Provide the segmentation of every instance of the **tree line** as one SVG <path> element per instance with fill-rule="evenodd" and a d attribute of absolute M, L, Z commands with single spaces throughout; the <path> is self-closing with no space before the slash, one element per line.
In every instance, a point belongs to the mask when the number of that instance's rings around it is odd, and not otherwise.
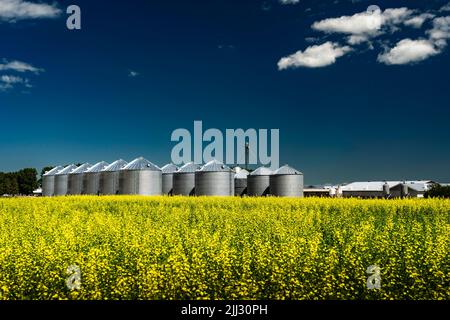
<path fill-rule="evenodd" d="M 38 188 L 39 184 L 37 176 L 38 176 L 37 170 L 33 168 L 26 168 L 19 171 L 6 173 L 0 171 L 0 195 L 32 195 L 34 190 Z"/>

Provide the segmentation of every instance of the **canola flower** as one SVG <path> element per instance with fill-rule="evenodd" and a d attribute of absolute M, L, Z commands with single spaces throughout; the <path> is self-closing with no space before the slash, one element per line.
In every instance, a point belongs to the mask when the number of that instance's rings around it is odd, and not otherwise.
<path fill-rule="evenodd" d="M 207 198 L 159 197 L 151 198 L 127 196 L 101 197 L 70 197 L 30 199 L 0 199 L 0 299 L 10 300 L 105 299 L 293 299 L 297 300 L 346 299 L 450 299 L 450 200 L 369 200 L 343 199 Z M 380 289 L 370 291 L 367 287 L 369 266 L 379 266 Z M 71 269 L 79 271 L 79 279 L 69 278 Z M 76 284 L 70 290 L 66 283 Z"/>

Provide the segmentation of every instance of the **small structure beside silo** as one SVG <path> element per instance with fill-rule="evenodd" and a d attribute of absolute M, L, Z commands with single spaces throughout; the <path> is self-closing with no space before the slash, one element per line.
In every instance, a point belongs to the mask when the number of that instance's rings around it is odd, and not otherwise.
<path fill-rule="evenodd" d="M 172 164 L 167 164 L 161 168 L 162 174 L 162 191 L 163 195 L 172 195 L 173 193 L 173 176 L 175 172 L 179 169 L 176 165 Z"/>
<path fill-rule="evenodd" d="M 90 168 L 84 173 L 83 188 L 83 194 L 92 195 L 96 195 L 100 194 L 100 181 L 101 171 L 105 169 L 109 164 L 105 161 L 101 161 L 96 164 Z"/>
<path fill-rule="evenodd" d="M 42 177 L 42 195 L 48 197 L 54 196 L 55 192 L 55 177 L 56 173 L 62 170 L 64 168 L 61 166 L 57 166 L 44 174 Z"/>
<path fill-rule="evenodd" d="M 69 175 L 72 171 L 76 169 L 77 167 L 76 165 L 72 164 L 59 171 L 55 174 L 55 184 L 54 195 L 57 196 L 64 196 L 68 194 L 69 180 Z"/>
<path fill-rule="evenodd" d="M 102 170 L 100 174 L 100 183 L 99 188 L 100 194 L 105 195 L 115 195 L 119 194 L 120 170 L 125 167 L 128 163 L 121 159 L 116 161 L 111 164 Z"/>
<path fill-rule="evenodd" d="M 142 157 L 141 157 L 134 160 L 120 170 L 119 194 L 128 195 L 143 195 L 147 196 L 156 195 L 162 195 L 162 172 L 160 168 L 154 164 Z"/>
<path fill-rule="evenodd" d="M 175 196 L 179 195 L 186 196 L 191 196 L 195 195 L 195 175 L 196 171 L 200 169 L 200 166 L 192 162 L 191 162 L 184 165 L 177 171 L 173 174 L 173 195 Z"/>
<path fill-rule="evenodd" d="M 264 167 L 260 167 L 248 175 L 247 180 L 247 195 L 255 197 L 268 196 L 270 193 L 270 176 L 274 173 L 271 169 Z"/>
<path fill-rule="evenodd" d="M 277 197 L 303 197 L 304 195 L 303 188 L 304 190 L 304 180 L 303 173 L 287 165 L 285 165 L 274 172 L 270 177 L 270 195 Z"/>
<path fill-rule="evenodd" d="M 195 192 L 197 196 L 234 196 L 234 176 L 235 174 L 232 169 L 225 165 L 221 162 L 216 160 L 212 160 L 206 164 L 200 169 L 195 173 Z"/>

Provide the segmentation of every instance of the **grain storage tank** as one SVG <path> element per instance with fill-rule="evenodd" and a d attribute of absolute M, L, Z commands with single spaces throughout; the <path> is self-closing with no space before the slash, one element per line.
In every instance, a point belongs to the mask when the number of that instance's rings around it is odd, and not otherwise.
<path fill-rule="evenodd" d="M 128 163 L 121 159 L 114 162 L 101 171 L 100 178 L 100 194 L 107 195 L 115 195 L 119 194 L 119 190 L 120 170 L 125 167 Z"/>
<path fill-rule="evenodd" d="M 192 162 L 191 162 L 182 166 L 173 176 L 173 195 L 191 196 L 195 195 L 195 172 L 200 169 L 200 166 Z"/>
<path fill-rule="evenodd" d="M 83 189 L 82 194 L 92 195 L 96 195 L 100 194 L 100 179 L 101 171 L 105 169 L 108 165 L 108 163 L 103 161 L 101 161 L 96 164 L 87 170 L 84 174 Z"/>
<path fill-rule="evenodd" d="M 173 193 L 173 176 L 175 172 L 179 169 L 176 165 L 172 164 L 168 164 L 161 168 L 162 174 L 162 191 L 163 195 L 172 195 Z"/>
<path fill-rule="evenodd" d="M 241 169 L 235 174 L 234 178 L 235 184 L 235 196 L 243 196 L 247 194 L 247 180 L 249 173 L 246 169 Z"/>
<path fill-rule="evenodd" d="M 234 172 L 227 166 L 217 160 L 213 160 L 206 164 L 200 169 L 195 173 L 195 192 L 197 196 L 234 196 Z"/>
<path fill-rule="evenodd" d="M 270 191 L 270 176 L 274 173 L 271 169 L 264 167 L 260 167 L 248 175 L 247 182 L 247 192 L 248 196 L 254 196 L 258 197 L 265 196 L 269 195 Z"/>
<path fill-rule="evenodd" d="M 271 195 L 279 197 L 303 197 L 304 193 L 304 183 L 303 174 L 297 170 L 287 165 L 280 168 L 273 173 L 270 177 L 270 191 Z"/>
<path fill-rule="evenodd" d="M 162 172 L 160 168 L 144 158 L 141 157 L 136 159 L 120 170 L 119 194 L 138 195 L 162 195 Z"/>
<path fill-rule="evenodd" d="M 92 166 L 88 163 L 86 163 L 81 165 L 70 173 L 68 179 L 68 194 L 71 195 L 81 195 L 83 191 L 84 173 Z"/>
<path fill-rule="evenodd" d="M 73 164 L 66 167 L 57 173 L 55 175 L 55 190 L 54 188 L 55 193 L 53 193 L 57 196 L 64 196 L 68 194 L 69 174 L 70 173 L 77 168 L 77 166 Z"/>
<path fill-rule="evenodd" d="M 54 195 L 55 193 L 55 174 L 63 169 L 63 167 L 61 166 L 57 166 L 44 174 L 42 177 L 42 195 L 45 196 L 50 197 Z"/>

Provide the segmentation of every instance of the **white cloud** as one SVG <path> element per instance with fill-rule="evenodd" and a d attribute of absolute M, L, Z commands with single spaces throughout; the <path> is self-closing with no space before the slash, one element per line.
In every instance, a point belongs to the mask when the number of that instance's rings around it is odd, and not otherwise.
<path fill-rule="evenodd" d="M 446 16 L 448 17 L 439 17 L 434 19 L 433 22 L 433 27 L 431 30 L 427 31 L 427 33 L 432 41 L 434 41 L 437 46 L 441 47 L 446 46 L 447 42 L 446 42 L 450 37 L 450 16 Z"/>
<path fill-rule="evenodd" d="M 432 19 L 436 16 L 435 15 L 430 13 L 424 13 L 417 16 L 412 17 L 405 21 L 404 22 L 405 25 L 408 26 L 416 28 L 421 28 L 422 26 L 427 20 Z"/>
<path fill-rule="evenodd" d="M 128 76 L 134 78 L 140 75 L 138 72 L 131 70 L 130 69 Z"/>
<path fill-rule="evenodd" d="M 13 61 L 9 62 L 6 60 L 4 60 L 3 63 L 4 64 L 0 63 L 0 71 L 14 71 L 22 73 L 26 72 L 30 72 L 38 74 L 39 73 L 45 71 L 44 69 L 40 69 L 33 66 L 27 63 L 19 61 Z"/>
<path fill-rule="evenodd" d="M 300 2 L 300 0 L 279 0 L 281 4 L 282 3 L 283 5 L 292 4 L 296 4 Z"/>
<path fill-rule="evenodd" d="M 57 17 L 61 14 L 61 10 L 57 6 L 55 3 L 50 5 L 42 2 L 36 3 L 31 2 L 22 0 L 0 0 L 0 20 L 4 20 L 12 22 L 14 21 L 28 19 L 51 18 Z"/>
<path fill-rule="evenodd" d="M 439 54 L 440 52 L 434 45 L 431 41 L 427 40 L 418 40 L 404 39 L 397 43 L 395 47 L 378 56 L 378 61 L 387 65 L 401 65 L 413 63 L 422 61 L 432 56 Z"/>
<path fill-rule="evenodd" d="M 290 68 L 303 67 L 314 68 L 323 67 L 334 64 L 337 58 L 341 57 L 351 51 L 351 48 L 347 46 L 340 46 L 339 44 L 331 42 L 327 42 L 323 44 L 311 46 L 303 51 L 299 51 L 289 56 L 283 58 L 278 62 L 278 66 L 279 70 L 282 70 Z"/>
<path fill-rule="evenodd" d="M 440 8 L 440 10 L 438 11 L 442 12 L 446 12 L 450 11 L 450 1 L 449 3 Z"/>
<path fill-rule="evenodd" d="M 12 89 L 15 85 L 19 84 L 23 84 L 25 87 L 30 88 L 32 87 L 30 83 L 29 84 L 29 80 L 21 77 L 10 75 L 3 75 L 1 76 L 0 77 L 0 91 L 4 91 L 8 89 Z"/>
<path fill-rule="evenodd" d="M 316 22 L 312 26 L 313 29 L 328 33 L 339 33 L 369 37 L 373 37 L 383 33 L 382 28 L 386 26 L 392 28 L 408 19 L 412 15 L 414 11 L 405 7 L 401 8 L 394 8 L 386 9 L 384 12 L 375 6 L 369 8 L 366 12 L 357 13 L 351 16 L 343 16 L 336 18 L 330 18 Z"/>
<path fill-rule="evenodd" d="M 369 37 L 365 35 L 352 35 L 348 37 L 347 38 L 347 42 L 351 45 L 358 45 L 367 42 L 369 42 Z"/>

